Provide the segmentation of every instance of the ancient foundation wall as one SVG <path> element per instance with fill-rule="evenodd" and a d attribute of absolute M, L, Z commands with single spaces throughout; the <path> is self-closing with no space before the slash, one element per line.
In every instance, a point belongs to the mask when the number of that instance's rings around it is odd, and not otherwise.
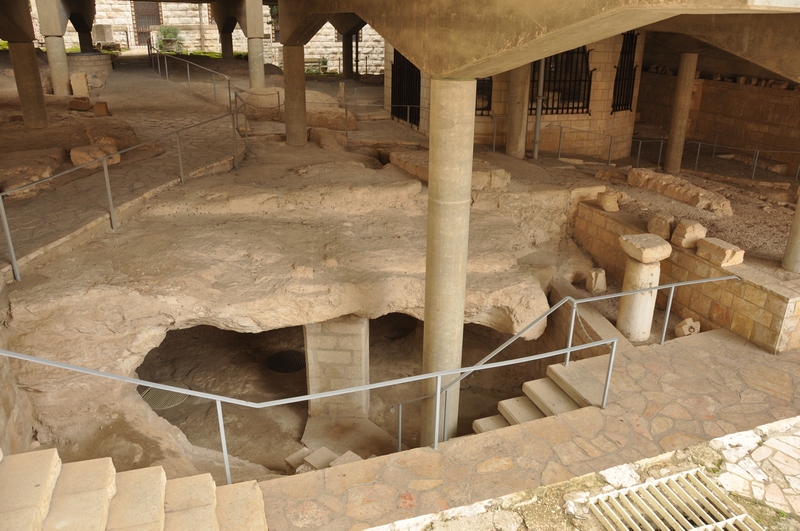
<path fill-rule="evenodd" d="M 696 255 L 695 249 L 681 249 L 674 247 L 669 259 L 662 261 L 660 284 L 732 275 L 737 275 L 743 280 L 709 283 L 676 289 L 672 308 L 675 313 L 683 318 L 691 317 L 701 322 L 702 329 L 726 328 L 771 353 L 782 352 L 800 347 L 800 286 L 792 281 L 783 281 L 745 264 L 722 268 Z M 604 211 L 594 203 L 585 202 L 579 204 L 573 223 L 573 236 L 576 242 L 589 252 L 599 266 L 605 269 L 608 276 L 620 283 L 623 279 L 626 256 L 619 244 L 619 236 L 626 234 L 639 234 L 647 232 L 643 222 L 623 212 L 611 213 Z M 664 308 L 667 294 L 665 290 L 659 294 L 659 305 Z"/>
<path fill-rule="evenodd" d="M 304 326 L 304 332 L 307 364 L 308 393 L 315 393 L 369 384 L 369 319 L 353 316 L 346 316 L 319 323 L 308 324 Z M 369 408 L 369 392 L 362 392 L 309 401 L 309 412 L 310 416 L 353 417 L 367 417 Z"/>

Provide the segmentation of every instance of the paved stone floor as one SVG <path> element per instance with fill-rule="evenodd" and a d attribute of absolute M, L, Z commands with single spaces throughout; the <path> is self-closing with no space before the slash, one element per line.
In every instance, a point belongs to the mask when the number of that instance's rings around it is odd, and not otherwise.
<path fill-rule="evenodd" d="M 374 458 L 357 463 L 260 483 L 265 499 L 268 522 L 271 529 L 361 529 L 493 498 L 557 482 L 685 447 L 796 415 L 800 412 L 800 353 L 770 355 L 723 329 L 667 342 L 664 346 L 635 347 L 621 340 L 612 385 L 613 396 L 605 410 L 592 407 L 488 433 L 460 438 L 442 444 L 439 451 L 428 448 Z"/>

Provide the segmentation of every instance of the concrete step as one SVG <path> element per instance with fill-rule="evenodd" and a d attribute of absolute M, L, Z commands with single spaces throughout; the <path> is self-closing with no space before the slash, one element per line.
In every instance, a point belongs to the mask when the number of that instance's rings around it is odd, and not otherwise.
<path fill-rule="evenodd" d="M 107 531 L 137 527 L 144 529 L 163 530 L 165 518 L 164 505 L 166 482 L 166 476 L 162 466 L 153 467 L 122 472 L 116 474 L 116 482 L 117 492 L 110 505 L 107 527 Z"/>
<path fill-rule="evenodd" d="M 493 416 L 477 419 L 473 422 L 472 426 L 475 433 L 482 433 L 510 426 L 509 422 L 502 415 L 498 414 Z"/>
<path fill-rule="evenodd" d="M 268 531 L 263 496 L 262 492 L 259 488 L 256 481 L 251 481 L 218 487 L 216 491 L 217 506 L 215 511 L 220 531 Z"/>
<path fill-rule="evenodd" d="M 542 418 L 546 416 L 534 403 L 525 396 L 521 396 L 501 401 L 498 404 L 498 410 L 503 417 L 511 424 L 519 424 Z"/>
<path fill-rule="evenodd" d="M 605 380 L 605 374 L 610 356 L 606 355 L 595 358 L 571 362 L 566 368 L 563 364 L 550 365 L 547 370 L 547 376 L 552 380 L 581 407 L 592 406 L 601 406 Z M 599 371 L 595 370 L 599 366 L 604 366 L 600 372 L 601 378 L 597 377 Z"/>
<path fill-rule="evenodd" d="M 61 461 L 55 448 L 41 451 L 5 456 L 0 465 L 0 530 L 39 530 L 48 514 L 51 499 L 61 468 Z"/>
<path fill-rule="evenodd" d="M 106 529 L 110 503 L 116 492 L 116 472 L 110 457 L 93 460 L 64 464 L 58 477 L 50 504 L 50 509 L 43 525 L 44 531 L 65 531 L 69 530 L 80 531 L 102 531 Z"/>
<path fill-rule="evenodd" d="M 219 527 L 216 517 L 216 486 L 211 475 L 209 473 L 170 480 L 166 482 L 164 500 L 164 510 L 165 514 L 164 525 L 165 531 L 218 531 Z"/>
<path fill-rule="evenodd" d="M 565 393 L 550 377 L 526 382 L 523 386 L 523 391 L 528 398 L 543 412 L 548 416 L 551 416 L 581 408 L 580 406 Z"/>

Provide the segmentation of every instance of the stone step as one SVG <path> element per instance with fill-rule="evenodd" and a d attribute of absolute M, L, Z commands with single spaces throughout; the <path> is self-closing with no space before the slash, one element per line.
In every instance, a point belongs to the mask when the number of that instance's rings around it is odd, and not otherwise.
<path fill-rule="evenodd" d="M 542 418 L 546 416 L 534 403 L 525 396 L 521 396 L 501 401 L 498 404 L 498 410 L 503 417 L 511 424 L 519 424 Z"/>
<path fill-rule="evenodd" d="M 69 530 L 80 531 L 105 530 L 111 501 L 116 492 L 116 472 L 110 457 L 86 461 L 64 464 L 58 477 L 50 504 L 50 509 L 43 525 L 44 531 L 65 531 Z"/>
<path fill-rule="evenodd" d="M 541 379 L 529 381 L 523 384 L 523 391 L 528 398 L 543 412 L 548 416 L 551 416 L 581 408 L 580 406 L 565 393 L 554 381 L 549 378 L 543 378 Z"/>
<path fill-rule="evenodd" d="M 360 456 L 349 450 L 343 454 L 339 457 L 330 462 L 330 467 L 352 463 L 364 460 Z"/>
<path fill-rule="evenodd" d="M 322 447 L 306 456 L 303 460 L 305 464 L 311 467 L 315 470 L 319 470 L 330 467 L 332 462 L 340 456 L 326 447 Z"/>
<path fill-rule="evenodd" d="M 164 531 L 219 531 L 216 515 L 216 486 L 211 475 L 207 473 L 203 474 L 170 480 L 166 482 L 164 500 Z"/>
<path fill-rule="evenodd" d="M 0 465 L 0 530 L 39 530 L 48 514 L 51 499 L 61 468 L 61 461 L 55 449 L 5 456 Z"/>
<path fill-rule="evenodd" d="M 581 407 L 592 406 L 601 406 L 605 382 L 605 374 L 610 356 L 606 355 L 594 358 L 572 362 L 567 366 L 560 364 L 550 365 L 547 370 L 547 376 L 551 379 L 569 396 Z M 596 368 L 601 365 L 603 366 L 601 379 L 597 377 L 598 372 Z"/>
<path fill-rule="evenodd" d="M 502 415 L 498 414 L 493 416 L 477 419 L 473 422 L 472 426 L 475 433 L 482 433 L 510 426 L 510 424 Z"/>
<path fill-rule="evenodd" d="M 117 493 L 112 500 L 109 511 L 107 530 L 110 531 L 138 526 L 142 529 L 163 530 L 165 517 L 164 504 L 166 481 L 166 474 L 161 466 L 146 468 L 117 473 L 116 478 Z"/>
<path fill-rule="evenodd" d="M 262 492 L 255 481 L 251 481 L 222 486 L 216 489 L 217 508 L 216 515 L 220 531 L 268 531 Z"/>

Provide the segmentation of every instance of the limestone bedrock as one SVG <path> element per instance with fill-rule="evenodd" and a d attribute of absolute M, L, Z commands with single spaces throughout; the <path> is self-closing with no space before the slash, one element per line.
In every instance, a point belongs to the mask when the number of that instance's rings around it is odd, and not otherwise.
<path fill-rule="evenodd" d="M 378 171 L 352 161 L 329 162 L 332 153 L 310 145 L 299 149 L 276 143 L 262 160 L 257 153 L 237 172 L 193 180 L 159 195 L 119 228 L 67 252 L 32 265 L 20 282 L 9 286 L 8 349 L 132 377 L 148 352 L 162 342 L 168 330 L 204 325 L 250 333 L 323 321 L 346 315 L 374 318 L 392 312 L 403 312 L 422 320 L 424 299 L 426 215 L 427 196 L 422 183 L 391 164 Z M 104 442 L 115 435 L 115 446 L 106 454 L 137 467 L 163 463 L 169 475 L 187 472 L 169 460 L 183 455 L 187 443 L 183 434 L 150 411 L 133 386 L 20 363 L 14 367 L 20 384 L 26 388 L 60 448 L 70 448 L 76 458 L 102 433 Z M 537 276 L 516 261 L 534 250 L 525 234 L 509 215 L 498 208 L 473 211 L 471 217 L 465 319 L 508 333 L 516 332 L 550 307 Z M 123 434 L 97 428 L 123 422 L 130 427 Z M 543 334 L 545 322 L 527 332 L 527 340 Z"/>

